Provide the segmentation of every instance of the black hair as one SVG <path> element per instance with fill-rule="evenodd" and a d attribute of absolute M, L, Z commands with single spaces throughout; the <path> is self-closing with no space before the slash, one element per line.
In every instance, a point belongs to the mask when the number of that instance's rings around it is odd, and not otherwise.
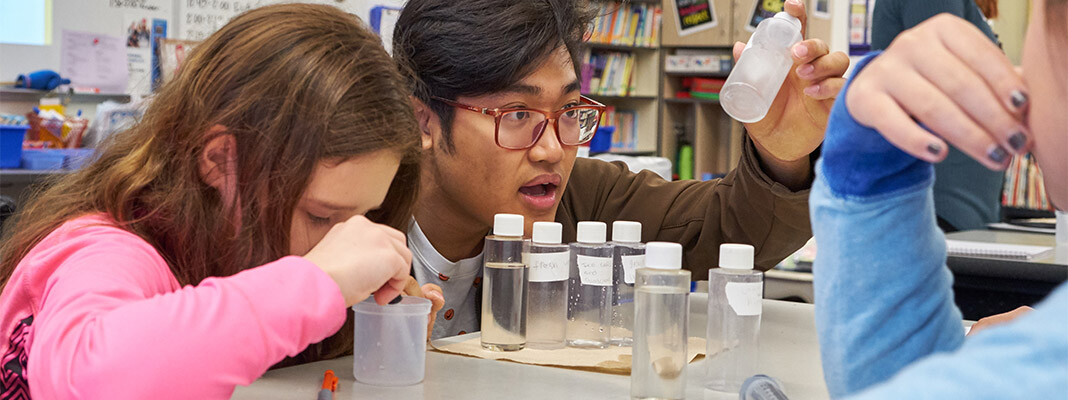
<path fill-rule="evenodd" d="M 441 118 L 445 151 L 454 151 L 451 130 L 454 109 L 431 99 L 431 95 L 453 100 L 460 96 L 477 96 L 501 91 L 518 82 L 534 71 L 544 59 L 562 46 L 566 47 L 576 72 L 579 77 L 581 45 L 595 13 L 585 0 L 409 0 L 397 21 L 393 36 L 393 54 L 416 96 Z"/>

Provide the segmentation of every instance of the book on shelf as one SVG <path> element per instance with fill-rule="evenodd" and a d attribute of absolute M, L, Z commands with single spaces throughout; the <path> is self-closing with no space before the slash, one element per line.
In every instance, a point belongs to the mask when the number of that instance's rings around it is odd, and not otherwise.
<path fill-rule="evenodd" d="M 637 127 L 638 117 L 636 111 L 618 109 L 614 106 L 607 106 L 605 112 L 601 115 L 600 127 L 615 127 L 612 137 L 611 148 L 612 151 L 633 151 L 637 150 Z"/>
<path fill-rule="evenodd" d="M 592 32 L 589 41 L 595 43 L 642 47 L 655 47 L 659 40 L 659 34 L 661 15 L 661 6 L 653 4 L 622 4 L 618 2 L 602 2 L 597 5 L 598 17 L 594 19 Z"/>
<path fill-rule="evenodd" d="M 612 96 L 627 96 L 635 91 L 633 77 L 634 71 L 637 67 L 634 55 L 626 52 L 611 52 L 587 50 L 583 58 L 583 64 L 581 70 L 580 88 L 582 93 L 591 95 Z"/>
<path fill-rule="evenodd" d="M 1041 171 L 1031 153 L 1021 156 L 1015 156 L 1006 171 L 1002 195 L 1002 206 L 1036 210 L 1054 210 L 1049 200 L 1045 189 Z"/>

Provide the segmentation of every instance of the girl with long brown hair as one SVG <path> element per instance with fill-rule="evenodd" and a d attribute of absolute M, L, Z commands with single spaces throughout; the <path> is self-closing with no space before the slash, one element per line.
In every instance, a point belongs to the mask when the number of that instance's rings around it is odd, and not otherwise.
<path fill-rule="evenodd" d="M 138 124 L 105 144 L 93 164 L 56 182 L 19 214 L 0 250 L 0 393 L 47 398 L 228 398 L 235 385 L 248 384 L 274 364 L 339 331 L 346 320 L 346 308 L 372 295 L 381 304 L 398 295 L 409 282 L 410 255 L 400 228 L 409 220 L 418 182 L 418 130 L 401 76 L 375 36 L 353 17 L 333 7 L 291 4 L 264 7 L 241 14 L 198 46 L 173 80 L 161 89 Z M 341 330 L 339 338 L 308 349 L 300 358 L 309 360 L 351 351 L 351 331 Z"/>

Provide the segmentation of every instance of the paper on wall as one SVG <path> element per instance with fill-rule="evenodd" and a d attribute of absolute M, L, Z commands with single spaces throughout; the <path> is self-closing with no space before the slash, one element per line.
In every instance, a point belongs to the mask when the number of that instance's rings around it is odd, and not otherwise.
<path fill-rule="evenodd" d="M 67 30 L 62 30 L 60 75 L 71 80 L 72 86 L 81 87 L 96 88 L 105 93 L 123 93 L 127 90 L 128 77 L 127 54 L 123 38 L 114 36 L 92 33 Z"/>

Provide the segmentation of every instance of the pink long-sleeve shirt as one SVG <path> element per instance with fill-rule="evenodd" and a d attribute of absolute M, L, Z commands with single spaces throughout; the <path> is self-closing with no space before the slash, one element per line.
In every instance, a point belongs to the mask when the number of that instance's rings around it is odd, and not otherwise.
<path fill-rule="evenodd" d="M 158 252 L 151 245 L 134 234 L 114 226 L 105 216 L 97 215 L 72 219 L 51 233 L 22 259 L 0 296 L 0 389 L 6 394 L 27 388 L 33 399 L 78 398 L 140 399 L 147 398 L 229 398 L 236 385 L 248 385 L 275 363 L 336 332 L 345 321 L 345 302 L 335 282 L 315 265 L 301 257 L 289 257 L 227 277 L 205 279 L 198 285 L 181 287 Z"/>

